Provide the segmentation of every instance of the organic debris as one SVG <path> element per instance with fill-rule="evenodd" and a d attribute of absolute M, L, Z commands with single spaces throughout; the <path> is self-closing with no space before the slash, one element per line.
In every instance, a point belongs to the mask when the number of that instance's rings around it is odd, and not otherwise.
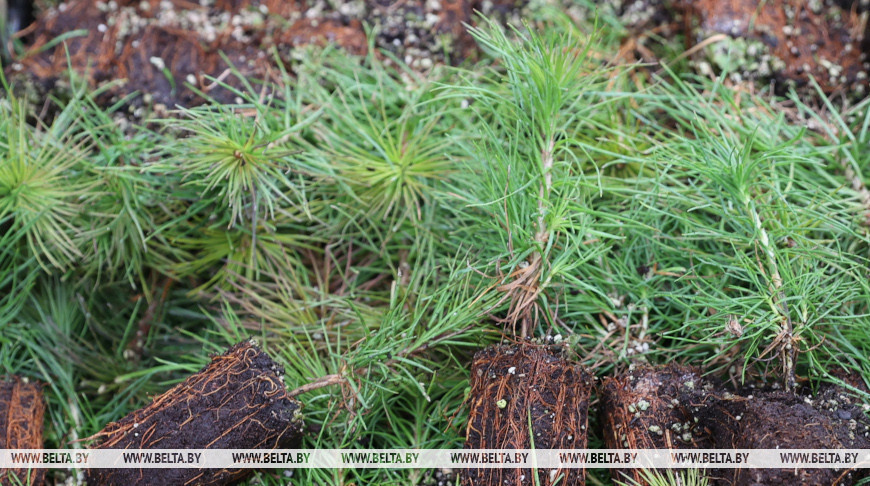
<path fill-rule="evenodd" d="M 703 429 L 697 427 L 681 398 L 688 393 L 714 393 L 714 384 L 701 376 L 697 369 L 672 364 L 664 367 L 654 367 L 647 365 L 633 366 L 628 372 L 616 377 L 605 378 L 602 386 L 601 407 L 603 415 L 604 438 L 607 449 L 647 449 L 712 448 L 712 442 Z M 640 485 L 647 484 L 639 469 L 611 469 L 615 481 L 629 483 L 633 480 Z"/>
<path fill-rule="evenodd" d="M 693 395 L 691 408 L 701 427 L 708 429 L 715 448 L 756 449 L 863 449 L 870 447 L 870 423 L 858 403 L 841 388 L 832 385 L 826 387 L 815 397 L 778 390 L 745 390 L 740 394 L 721 397 Z M 798 468 L 794 469 L 723 469 L 710 471 L 718 484 L 733 486 L 767 484 L 850 485 L 866 475 L 867 469 L 851 470 Z"/>
<path fill-rule="evenodd" d="M 492 346 L 475 354 L 471 371 L 471 409 L 466 438 L 465 449 L 560 449 L 587 448 L 587 417 L 591 385 L 589 376 L 582 368 L 550 353 L 546 348 L 525 344 L 509 346 Z M 530 469 L 464 469 L 461 474 L 464 486 L 500 485 L 585 485 L 585 469 L 539 470 L 537 482 Z"/>
<path fill-rule="evenodd" d="M 289 398 L 283 380 L 283 369 L 251 342 L 242 342 L 232 347 L 224 355 L 214 356 L 207 366 L 178 385 L 156 398 L 145 408 L 132 412 L 119 421 L 110 424 L 91 438 L 99 441 L 93 448 L 106 449 L 255 449 L 290 448 L 301 438 L 303 425 L 299 403 Z M 89 484 L 230 484 L 238 481 L 253 473 L 251 469 L 192 469 L 90 469 L 87 474 Z"/>
<path fill-rule="evenodd" d="M 749 0 L 684 0 L 678 4 L 687 17 L 685 25 L 690 26 L 686 36 L 707 54 L 698 64 L 703 74 L 713 69 L 728 72 L 734 81 L 749 79 L 761 80 L 772 79 L 777 83 L 778 91 L 783 92 L 788 86 L 807 87 L 812 76 L 826 94 L 851 90 L 858 95 L 865 94 L 868 84 L 868 17 L 866 0 L 850 2 L 837 2 L 833 0 L 774 0 L 761 3 Z"/>
<path fill-rule="evenodd" d="M 437 63 L 458 62 L 474 54 L 475 45 L 464 26 L 473 22 L 472 11 L 478 10 L 497 12 L 519 10 L 513 2 L 487 2 L 485 7 L 468 0 L 449 0 L 393 2 L 351 0 L 328 4 L 324 1 L 304 2 L 283 2 L 275 0 L 192 2 L 181 0 L 115 0 L 107 1 L 71 0 L 45 12 L 26 32 L 33 41 L 29 50 L 7 69 L 7 75 L 20 74 L 46 92 L 63 83 L 70 67 L 93 86 L 107 88 L 100 98 L 101 103 L 112 104 L 129 95 L 138 94 L 125 101 L 133 113 L 140 107 L 153 105 L 156 109 L 199 105 L 208 97 L 222 103 L 240 102 L 236 90 L 245 90 L 245 77 L 282 82 L 277 62 L 291 66 L 299 56 L 298 48 L 306 45 L 337 46 L 353 54 L 366 54 L 369 44 L 363 23 L 371 23 L 375 34 L 372 42 L 378 48 L 388 50 L 412 67 L 425 70 Z"/>
<path fill-rule="evenodd" d="M 45 409 L 45 403 L 43 397 L 43 384 L 29 381 L 18 376 L 13 376 L 9 379 L 0 381 L 0 449 L 43 449 L 43 425 Z M 15 485 L 19 484 L 36 485 L 43 485 L 46 469 L 21 469 L 0 469 L 0 485 Z"/>

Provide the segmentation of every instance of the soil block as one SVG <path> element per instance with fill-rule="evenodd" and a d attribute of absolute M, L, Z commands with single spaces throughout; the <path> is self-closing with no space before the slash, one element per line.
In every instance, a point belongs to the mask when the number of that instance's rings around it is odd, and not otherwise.
<path fill-rule="evenodd" d="M 471 372 L 470 416 L 467 428 L 465 449 L 560 449 L 587 448 L 587 423 L 591 381 L 583 368 L 551 353 L 547 348 L 530 344 L 506 346 L 492 346 L 476 353 L 473 360 Z M 585 469 L 540 470 L 537 484 L 530 469 L 506 469 L 464 469 L 461 473 L 461 483 L 465 486 L 550 485 L 585 485 Z M 531 443 L 529 425 L 530 420 L 534 444 Z"/>
<path fill-rule="evenodd" d="M 699 420 L 699 424 L 708 429 L 716 448 L 767 449 L 834 449 L 838 448 L 863 449 L 870 447 L 870 423 L 856 400 L 840 387 L 827 386 L 815 397 L 777 390 L 747 390 L 739 395 L 727 395 L 720 399 L 711 396 L 694 398 L 691 407 Z M 714 469 L 710 473 L 719 485 L 760 485 L 789 484 L 812 485 L 850 485 L 866 475 L 867 470 L 808 469 Z"/>
<path fill-rule="evenodd" d="M 299 404 L 288 396 L 283 379 L 283 369 L 250 341 L 237 344 L 221 355 L 214 356 L 207 366 L 178 385 L 154 399 L 147 407 L 132 412 L 119 421 L 110 424 L 93 437 L 98 440 L 93 449 L 254 449 L 293 448 L 301 437 L 303 424 Z M 137 485 L 193 484 L 204 485 L 232 484 L 243 479 L 251 473 L 250 469 L 92 469 L 87 472 L 88 484 Z"/>
<path fill-rule="evenodd" d="M 808 85 L 810 76 L 815 78 L 824 92 L 829 93 L 851 88 L 859 96 L 867 92 L 869 66 L 867 56 L 868 29 L 866 6 L 862 1 L 808 0 L 769 0 L 761 3 L 756 0 L 678 0 L 677 3 L 686 16 L 687 36 L 698 43 L 723 33 L 727 38 L 715 40 L 708 48 L 710 63 L 742 79 L 775 79 L 779 91 L 790 85 L 800 87 Z"/>
<path fill-rule="evenodd" d="M 32 382 L 17 376 L 13 376 L 0 382 L 0 449 L 43 449 L 43 427 L 45 408 L 43 396 L 43 384 Z M 0 485 L 43 485 L 46 469 L 0 469 Z"/>
<path fill-rule="evenodd" d="M 605 378 L 601 391 L 601 408 L 603 416 L 604 439 L 607 449 L 655 449 L 712 448 L 712 442 L 703 429 L 698 428 L 688 410 L 681 402 L 681 397 L 688 393 L 715 393 L 715 384 L 701 377 L 699 371 L 693 368 L 673 364 L 661 367 L 646 365 L 633 366 L 626 372 L 614 377 Z M 639 469 L 611 469 L 613 479 L 631 484 L 631 479 L 638 484 L 647 484 L 641 475 Z"/>

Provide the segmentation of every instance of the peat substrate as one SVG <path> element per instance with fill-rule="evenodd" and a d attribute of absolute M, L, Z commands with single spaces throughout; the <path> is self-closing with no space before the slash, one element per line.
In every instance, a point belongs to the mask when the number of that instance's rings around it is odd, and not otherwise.
<path fill-rule="evenodd" d="M 43 449 L 43 427 L 45 408 L 42 383 L 30 381 L 25 378 L 14 375 L 5 379 L 0 379 L 0 449 Z M 41 485 L 44 481 L 45 469 L 0 469 L 0 485 Z"/>
<path fill-rule="evenodd" d="M 859 95 L 866 92 L 869 67 L 865 54 L 867 50 L 867 5 L 859 1 L 852 2 L 789 0 L 773 0 L 760 3 L 752 0 L 698 0 L 683 2 L 691 39 L 699 43 L 716 35 L 730 36 L 730 41 L 713 43 L 708 53 L 709 59 L 721 69 L 727 69 L 738 77 L 754 79 L 769 77 L 780 83 L 781 89 L 788 86 L 803 87 L 810 85 L 810 78 L 814 78 L 823 92 L 830 93 L 852 87 Z"/>
<path fill-rule="evenodd" d="M 205 368 L 153 400 L 148 406 L 130 413 L 119 421 L 110 424 L 91 438 L 98 440 L 92 448 L 113 449 L 252 449 L 293 448 L 301 437 L 303 425 L 299 403 L 289 397 L 283 379 L 284 370 L 253 343 L 246 341 L 233 346 L 225 353 L 214 357 Z M 144 485 L 149 484 L 232 484 L 252 474 L 252 469 L 92 469 L 87 472 L 88 484 Z"/>
<path fill-rule="evenodd" d="M 706 76 L 726 74 L 729 82 L 757 81 L 763 84 L 772 83 L 777 94 L 785 94 L 790 86 L 796 88 L 803 98 L 814 98 L 817 91 L 810 78 L 815 80 L 822 92 L 862 96 L 867 92 L 870 69 L 867 54 L 870 49 L 868 14 L 869 4 L 864 0 L 771 0 L 760 2 L 753 0 L 630 0 L 623 2 L 612 2 L 616 13 L 629 32 L 624 42 L 625 48 L 646 62 L 657 63 L 662 49 L 661 40 L 676 44 L 683 42 L 682 54 L 689 57 L 695 70 Z"/>
<path fill-rule="evenodd" d="M 492 346 L 475 354 L 471 370 L 470 416 L 467 428 L 465 449 L 566 449 L 587 447 L 588 408 L 592 386 L 589 376 L 582 367 L 550 352 L 547 348 L 529 344 Z M 538 471 L 537 482 L 531 469 L 464 469 L 460 475 L 464 486 L 495 485 L 526 485 L 530 484 L 551 485 L 585 485 L 585 469 L 570 469 Z"/>
<path fill-rule="evenodd" d="M 673 364 L 662 366 L 638 364 L 614 376 L 604 378 L 599 390 L 602 432 L 607 449 L 870 449 L 870 423 L 864 413 L 859 399 L 843 388 L 826 383 L 813 396 L 807 386 L 794 392 L 750 386 L 733 392 L 697 368 Z M 592 388 L 588 374 L 578 365 L 562 357 L 559 348 L 526 344 L 489 347 L 475 354 L 471 369 L 470 417 L 467 427 L 466 449 L 512 449 L 585 448 L 587 444 L 587 418 Z M 765 484 L 850 485 L 866 476 L 865 469 L 708 469 L 710 484 L 735 486 Z M 462 485 L 536 485 L 532 470 L 509 469 L 463 469 Z M 538 471 L 539 484 L 585 484 L 585 470 Z M 615 480 L 630 484 L 648 484 L 635 469 L 615 469 L 610 472 Z"/>
<path fill-rule="evenodd" d="M 858 401 L 840 387 L 826 384 L 815 396 L 778 390 L 748 388 L 737 394 L 690 394 L 683 397 L 701 428 L 710 435 L 716 448 L 761 449 L 870 449 L 870 424 Z M 709 471 L 716 484 L 733 485 L 780 484 L 825 485 L 851 485 L 868 474 L 866 469 L 804 469 L 722 469 Z"/>
<path fill-rule="evenodd" d="M 752 386 L 733 392 L 714 379 L 702 376 L 699 369 L 676 365 L 659 366 L 637 365 L 614 377 L 605 378 L 601 390 L 603 434 L 607 448 L 730 449 L 861 449 L 870 447 L 870 424 L 861 407 L 861 402 L 843 388 L 826 383 L 814 397 L 806 387 L 795 392 Z M 712 484 L 725 485 L 793 484 L 812 485 L 849 485 L 866 476 L 866 470 L 808 469 L 713 469 L 708 471 Z M 613 478 L 625 482 L 633 480 L 640 484 L 647 484 L 636 470 L 612 470 Z"/>
<path fill-rule="evenodd" d="M 654 367 L 646 364 L 631 367 L 628 372 L 604 379 L 601 388 L 601 413 L 605 446 L 610 449 L 648 449 L 713 448 L 712 441 L 703 428 L 697 427 L 690 412 L 679 400 L 688 393 L 709 392 L 715 388 L 714 382 L 702 377 L 699 369 L 671 364 L 663 367 Z M 611 469 L 613 479 L 625 482 L 635 481 L 644 484 L 640 469 Z"/>

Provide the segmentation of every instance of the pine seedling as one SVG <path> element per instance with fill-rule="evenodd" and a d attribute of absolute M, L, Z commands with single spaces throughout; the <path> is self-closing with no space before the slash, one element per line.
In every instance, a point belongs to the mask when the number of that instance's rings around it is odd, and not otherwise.
<path fill-rule="evenodd" d="M 322 110 L 322 118 L 311 126 L 304 139 L 305 153 L 301 155 L 300 171 L 312 180 L 310 200 L 324 202 L 318 218 L 326 232 L 339 240 L 364 240 L 385 257 L 389 245 L 416 245 L 412 234 L 429 227 L 435 196 L 444 182 L 453 174 L 456 159 L 463 156 L 456 142 L 456 106 L 439 102 L 434 83 L 443 77 L 443 70 L 436 70 L 426 79 L 401 66 L 387 67 L 372 54 L 362 62 L 338 53 L 329 53 L 317 63 L 309 61 L 303 63 L 298 70 L 298 93 L 304 105 Z"/>
<path fill-rule="evenodd" d="M 604 94 L 608 78 L 601 71 L 594 73 L 588 56 L 595 38 L 583 39 L 572 29 L 554 29 L 545 34 L 515 31 L 516 41 L 494 24 L 484 29 L 471 29 L 480 44 L 504 64 L 505 73 L 496 73 L 487 85 L 466 87 L 464 91 L 473 101 L 473 108 L 482 121 L 477 154 L 465 169 L 468 176 L 450 193 L 459 196 L 468 207 L 465 213 L 469 230 L 468 240 L 481 250 L 479 258 L 486 263 L 483 272 L 494 271 L 508 307 L 503 321 L 519 326 L 519 336 L 529 336 L 540 322 L 555 323 L 550 309 L 558 300 L 563 279 L 602 251 L 609 236 L 595 231 L 588 201 L 595 188 L 595 177 L 585 174 L 590 167 L 587 147 L 596 145 L 597 125 L 609 116 L 609 99 Z"/>
<path fill-rule="evenodd" d="M 446 178 L 451 168 L 451 141 L 446 135 L 441 113 L 432 105 L 423 104 L 430 88 L 418 86 L 408 99 L 395 100 L 388 90 L 399 89 L 396 81 L 384 73 L 374 86 L 366 86 L 359 81 L 354 85 L 342 86 L 330 95 L 336 99 L 326 112 L 329 122 L 318 125 L 315 131 L 322 141 L 325 159 L 333 164 L 337 182 L 347 189 L 347 195 L 355 199 L 347 208 L 360 207 L 367 219 L 392 228 L 404 220 L 417 221 L 423 218 L 421 207 L 431 201 L 431 195 L 435 182 Z"/>
<path fill-rule="evenodd" d="M 168 148 L 173 158 L 150 165 L 148 170 L 175 175 L 179 180 L 190 205 L 188 213 L 212 215 L 215 210 L 229 212 L 226 220 L 220 219 L 227 228 L 232 228 L 238 222 L 254 228 L 258 220 L 273 219 L 281 203 L 291 206 L 297 203 L 291 196 L 298 196 L 297 189 L 285 174 L 293 166 L 292 158 L 295 152 L 282 144 L 287 137 L 304 126 L 307 120 L 279 131 L 262 119 L 268 107 L 262 103 L 251 108 L 232 107 L 221 105 L 181 110 L 182 120 L 166 120 L 167 124 L 190 135 L 176 144 L 171 144 Z"/>
<path fill-rule="evenodd" d="M 93 182 L 88 180 L 88 163 L 83 142 L 78 143 L 71 137 L 75 132 L 74 123 L 70 120 L 74 107 L 70 106 L 59 115 L 52 126 L 35 129 L 27 124 L 26 106 L 23 101 L 10 97 L 0 104 L 0 128 L 0 227 L 4 230 L 0 240 L 3 244 L 0 260 L 14 259 L 17 252 L 26 251 L 45 272 L 69 269 L 84 256 L 82 215 L 96 192 Z"/>
<path fill-rule="evenodd" d="M 851 222 L 843 217 L 843 223 L 854 225 L 856 234 L 852 236 L 844 234 L 838 238 L 839 246 L 844 253 L 866 258 L 870 229 L 870 193 L 861 175 L 870 172 L 870 161 L 866 149 L 870 139 L 870 97 L 844 110 L 834 106 L 826 97 L 822 96 L 820 87 L 813 81 L 814 87 L 823 103 L 822 107 L 810 107 L 793 94 L 789 98 L 803 117 L 820 128 L 814 143 L 819 146 L 827 146 L 831 149 L 820 154 L 827 163 L 824 171 L 819 172 L 818 179 L 831 186 L 837 186 L 844 207 L 843 214 L 852 216 Z M 859 377 L 866 377 L 870 371 L 870 362 L 864 358 L 869 353 L 864 344 L 867 340 L 866 316 L 870 311 L 866 303 L 859 300 L 841 303 L 841 316 L 836 318 L 837 322 L 825 328 L 825 346 L 832 346 L 831 352 L 808 353 L 806 357 L 811 372 L 821 375 L 857 393 L 865 393 L 844 380 L 838 370 L 857 372 Z"/>
<path fill-rule="evenodd" d="M 205 277 L 204 281 L 195 291 L 207 290 L 217 284 L 228 289 L 240 274 L 254 279 L 264 271 L 278 273 L 284 261 L 298 261 L 297 251 L 311 247 L 319 238 L 309 236 L 303 225 L 311 217 L 303 179 L 291 179 L 290 171 L 296 168 L 295 149 L 289 148 L 295 134 L 316 118 L 316 114 L 292 119 L 280 114 L 261 99 L 252 99 L 250 107 L 205 107 L 183 111 L 184 120 L 165 120 L 166 124 L 187 131 L 191 136 L 169 144 L 166 149 L 170 157 L 150 164 L 147 171 L 166 174 L 174 187 L 170 216 L 159 224 L 165 230 L 160 253 L 171 254 L 168 271 L 176 275 Z"/>
<path fill-rule="evenodd" d="M 102 190 L 89 208 L 90 223 L 84 235 L 89 241 L 87 257 L 83 263 L 83 273 L 95 278 L 95 284 L 122 278 L 135 288 L 138 284 L 145 288 L 143 270 L 148 250 L 147 236 L 155 233 L 154 211 L 160 197 L 155 189 L 160 183 L 153 175 L 141 171 L 148 155 L 155 152 L 155 135 L 143 128 L 137 128 L 132 134 L 124 132 L 125 128 L 115 123 L 114 112 L 101 109 L 93 100 L 100 92 L 95 92 L 77 105 L 77 114 L 81 122 L 82 138 L 89 141 L 94 150 L 91 177 Z"/>
<path fill-rule="evenodd" d="M 717 96 L 698 92 L 677 80 L 669 98 L 659 106 L 685 130 L 663 143 L 660 170 L 668 172 L 667 181 L 652 208 L 673 222 L 664 252 L 683 252 L 686 271 L 680 286 L 689 285 L 690 292 L 679 291 L 672 296 L 688 317 L 677 333 L 690 341 L 718 345 L 717 356 L 728 356 L 734 349 L 749 363 L 768 363 L 775 358 L 786 389 L 794 387 L 801 356 L 804 364 L 817 362 L 815 355 L 837 354 L 838 347 L 830 339 L 847 327 L 866 327 L 868 285 L 860 269 L 866 266 L 866 258 L 844 250 L 840 242 L 861 238 L 842 189 L 817 175 L 825 173 L 819 162 L 829 147 L 813 145 L 799 128 L 788 125 L 771 111 L 747 110 L 721 85 L 708 86 Z"/>

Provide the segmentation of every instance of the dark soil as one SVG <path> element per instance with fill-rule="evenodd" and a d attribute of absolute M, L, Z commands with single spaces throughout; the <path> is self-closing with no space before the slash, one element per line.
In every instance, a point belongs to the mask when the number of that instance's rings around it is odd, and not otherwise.
<path fill-rule="evenodd" d="M 45 408 L 43 393 L 43 384 L 31 382 L 17 376 L 13 376 L 6 380 L 0 381 L 0 449 L 41 449 L 43 445 L 43 427 Z M 39 485 L 43 484 L 45 476 L 45 469 L 34 469 L 29 471 L 25 469 L 0 469 L 0 485 L 11 485 L 26 484 Z"/>
<path fill-rule="evenodd" d="M 471 370 L 470 414 L 465 449 L 500 449 L 504 448 L 527 449 L 558 449 L 587 448 L 588 407 L 591 388 L 589 376 L 583 368 L 555 355 L 545 348 L 531 344 L 506 346 L 492 346 L 475 354 Z M 466 486 L 499 485 L 585 485 L 585 469 L 569 469 L 557 471 L 538 471 L 540 483 L 535 483 L 531 469 L 464 469 L 461 473 L 462 484 Z M 529 417 L 534 444 L 530 440 Z"/>
<path fill-rule="evenodd" d="M 868 87 L 868 30 L 867 1 L 801 0 L 770 0 L 763 2 L 748 0 L 682 0 L 677 4 L 686 16 L 687 35 L 692 42 L 700 42 L 717 34 L 729 35 L 729 40 L 715 42 L 708 47 L 707 67 L 724 69 L 727 62 L 736 79 L 773 79 L 781 92 L 786 86 L 806 87 L 812 75 L 825 93 L 851 91 L 862 96 Z"/>
<path fill-rule="evenodd" d="M 241 342 L 222 355 L 214 356 L 207 366 L 178 385 L 156 398 L 145 408 L 132 412 L 119 421 L 110 424 L 92 438 L 98 439 L 93 448 L 164 449 L 248 449 L 293 448 L 301 437 L 303 426 L 299 403 L 289 398 L 283 380 L 283 369 L 251 342 Z M 251 473 L 251 469 L 94 469 L 87 472 L 88 484 L 139 485 L 192 484 L 224 485 L 240 481 Z"/>
<path fill-rule="evenodd" d="M 826 385 L 816 397 L 775 390 L 747 390 L 738 395 L 727 394 L 720 397 L 709 395 L 683 399 L 691 402 L 691 410 L 699 420 L 699 426 L 705 428 L 712 438 L 716 448 L 771 449 L 834 449 L 838 448 L 861 449 L 870 447 L 870 423 L 858 403 L 840 388 Z M 866 470 L 804 469 L 713 469 L 711 474 L 719 485 L 769 485 L 778 484 L 823 485 L 850 485 L 866 475 Z"/>
<path fill-rule="evenodd" d="M 373 46 L 389 51 L 414 68 L 425 70 L 437 63 L 457 63 L 476 54 L 476 45 L 463 24 L 474 22 L 473 11 L 478 10 L 505 17 L 523 6 L 523 0 L 410 0 L 396 3 L 384 0 L 359 0 L 286 2 L 279 0 L 220 0 L 197 2 L 182 0 L 113 0 L 106 2 L 87 0 L 71 0 L 41 14 L 35 23 L 25 31 L 32 44 L 27 52 L 6 70 L 8 76 L 35 84 L 42 93 L 64 86 L 69 66 L 94 87 L 107 86 L 99 101 L 107 105 L 135 92 L 139 94 L 126 101 L 131 110 L 144 106 L 171 108 L 201 104 L 207 96 L 225 104 L 237 101 L 237 93 L 216 84 L 207 77 L 217 78 L 234 89 L 245 89 L 232 67 L 242 76 L 281 82 L 280 72 L 271 50 L 275 49 L 281 64 L 292 66 L 302 45 L 337 46 L 353 54 L 365 54 L 369 47 L 364 22 L 374 26 Z M 58 36 L 68 36 L 65 42 L 55 43 Z"/>
<path fill-rule="evenodd" d="M 849 370 L 835 366 L 827 369 L 827 371 L 831 376 L 842 381 L 846 386 L 843 388 L 851 387 L 857 391 L 870 395 L 870 389 L 862 376 L 853 370 Z"/>
<path fill-rule="evenodd" d="M 657 367 L 639 365 L 618 376 L 605 378 L 601 390 L 601 406 L 604 438 L 607 449 L 631 448 L 636 449 L 713 448 L 712 441 L 702 428 L 697 427 L 687 407 L 680 400 L 686 394 L 716 393 L 717 387 L 709 380 L 702 378 L 699 371 L 693 368 L 676 365 Z M 640 484 L 646 484 L 638 469 L 612 469 L 613 479 L 625 482 L 633 480 Z"/>

